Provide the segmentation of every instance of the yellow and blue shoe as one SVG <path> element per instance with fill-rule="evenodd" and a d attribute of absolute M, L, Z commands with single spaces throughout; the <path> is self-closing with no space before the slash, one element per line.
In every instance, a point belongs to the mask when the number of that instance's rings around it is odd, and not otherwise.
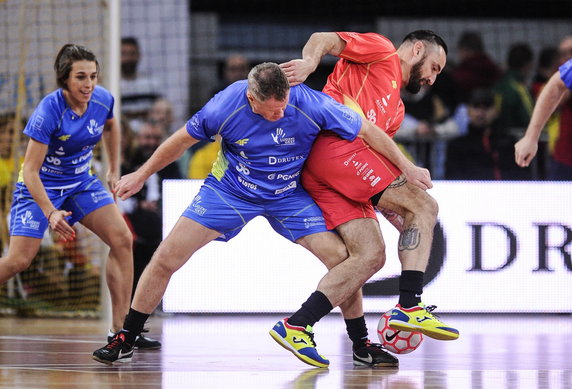
<path fill-rule="evenodd" d="M 314 339 L 313 331 L 311 326 L 304 327 L 294 326 L 287 323 L 288 318 L 278 321 L 275 326 L 269 332 L 274 340 L 283 347 L 292 353 L 303 362 L 316 367 L 329 367 L 329 360 L 318 353 Z"/>
<path fill-rule="evenodd" d="M 441 322 L 432 312 L 437 307 L 433 305 L 427 306 L 420 302 L 417 306 L 410 308 L 403 308 L 398 304 L 391 312 L 391 316 L 388 321 L 390 327 L 397 330 L 412 332 L 420 332 L 432 338 L 440 340 L 456 340 L 459 336 L 459 331 Z"/>

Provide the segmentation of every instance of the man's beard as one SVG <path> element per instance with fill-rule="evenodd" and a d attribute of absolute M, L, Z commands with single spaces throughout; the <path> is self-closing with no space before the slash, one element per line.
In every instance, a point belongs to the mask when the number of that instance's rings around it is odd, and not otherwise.
<path fill-rule="evenodd" d="M 421 69 L 425 62 L 426 55 L 419 62 L 412 67 L 410 77 L 408 82 L 405 88 L 409 93 L 415 94 L 419 92 L 421 88 Z"/>

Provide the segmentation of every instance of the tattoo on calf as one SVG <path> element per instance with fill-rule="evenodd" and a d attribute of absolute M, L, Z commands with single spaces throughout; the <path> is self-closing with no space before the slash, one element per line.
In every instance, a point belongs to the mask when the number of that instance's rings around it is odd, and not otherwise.
<path fill-rule="evenodd" d="M 420 241 L 420 234 L 419 230 L 417 226 L 413 226 L 404 230 L 401 235 L 399 240 L 398 249 L 399 251 L 412 250 L 416 249 L 419 245 Z"/>
<path fill-rule="evenodd" d="M 388 185 L 388 188 L 396 188 L 405 185 L 407 182 L 407 180 L 404 175 L 400 175 L 400 176 L 393 181 L 393 182 Z"/>

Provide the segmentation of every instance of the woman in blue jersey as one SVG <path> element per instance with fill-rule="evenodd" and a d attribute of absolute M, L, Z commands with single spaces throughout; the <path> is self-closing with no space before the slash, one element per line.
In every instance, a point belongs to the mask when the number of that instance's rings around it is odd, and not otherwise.
<path fill-rule="evenodd" d="M 109 161 L 108 183 L 112 188 L 119 178 L 119 161 L 120 129 L 113 115 L 114 98 L 105 88 L 98 86 L 99 65 L 95 55 L 84 47 L 73 44 L 65 44 L 59 51 L 54 66 L 59 88 L 43 98 L 33 113 L 23 132 L 30 138 L 14 194 L 10 217 L 10 242 L 7 256 L 0 259 L 0 283 L 4 283 L 13 276 L 29 267 L 40 247 L 40 243 L 45 231 L 49 227 L 67 241 L 75 239 L 74 223 L 79 222 L 92 231 L 110 247 L 109 257 L 106 267 L 106 275 L 112 302 L 112 330 L 119 331 L 129 307 L 133 273 L 132 236 L 112 197 L 95 175 L 90 172 L 93 149 L 102 137 Z"/>

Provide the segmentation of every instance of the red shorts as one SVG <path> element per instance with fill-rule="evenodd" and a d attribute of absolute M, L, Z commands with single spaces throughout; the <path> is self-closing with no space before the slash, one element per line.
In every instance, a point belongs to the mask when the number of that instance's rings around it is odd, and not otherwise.
<path fill-rule="evenodd" d="M 302 184 L 321 208 L 328 228 L 332 229 L 348 221 L 359 218 L 377 218 L 374 208 L 371 203 L 370 198 L 384 190 L 392 182 L 401 175 L 401 171 L 386 158 L 375 151 L 364 141 L 360 138 L 351 141 L 344 140 L 334 134 L 326 133 L 321 135 L 316 139 L 305 165 L 302 175 Z"/>

